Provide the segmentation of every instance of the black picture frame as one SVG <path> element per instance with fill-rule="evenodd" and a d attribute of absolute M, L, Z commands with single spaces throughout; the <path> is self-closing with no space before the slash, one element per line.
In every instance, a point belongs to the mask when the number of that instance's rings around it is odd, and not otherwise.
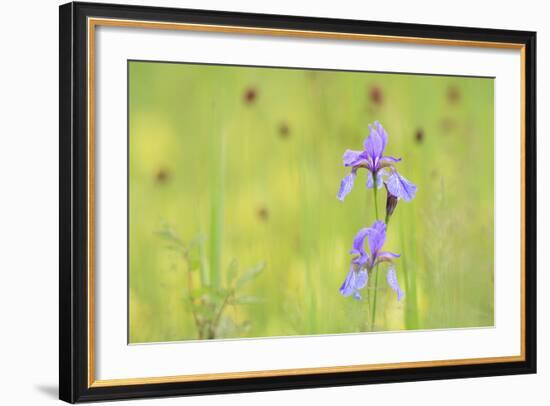
<path fill-rule="evenodd" d="M 59 398 L 68 402 L 76 402 L 168 396 L 229 393 L 427 380 L 536 373 L 536 119 L 536 32 L 333 19 L 151 7 L 73 2 L 60 6 L 59 63 L 60 98 L 59 113 L 60 137 L 59 180 L 60 184 L 59 319 Z M 421 38 L 520 44 L 524 46 L 525 58 L 524 104 L 525 160 L 524 211 L 525 245 L 524 266 L 525 270 L 524 291 L 524 360 L 513 362 L 501 362 L 464 365 L 436 366 L 353 372 L 345 372 L 213 380 L 207 381 L 138 384 L 107 387 L 90 387 L 88 377 L 88 280 L 86 276 L 88 263 L 88 231 L 87 214 L 89 199 L 87 184 L 87 119 L 87 19 L 90 17 L 266 28 L 397 36 Z"/>

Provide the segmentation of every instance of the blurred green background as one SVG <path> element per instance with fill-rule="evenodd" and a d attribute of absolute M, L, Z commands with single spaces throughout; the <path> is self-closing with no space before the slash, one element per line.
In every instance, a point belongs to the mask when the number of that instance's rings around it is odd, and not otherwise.
<path fill-rule="evenodd" d="M 391 220 L 384 249 L 402 254 L 396 262 L 397 277 L 406 297 L 399 303 L 380 274 L 375 330 L 423 329 L 492 326 L 494 321 L 493 294 L 493 215 L 494 165 L 493 79 L 416 75 L 202 65 L 129 61 L 129 343 L 212 338 L 258 337 L 342 333 L 369 331 L 369 304 L 341 296 L 338 290 L 349 269 L 351 243 L 358 230 L 374 222 L 372 191 L 365 188 L 366 172 L 360 170 L 354 188 L 343 203 L 335 198 L 341 179 L 350 171 L 342 166 L 342 153 L 347 149 L 360 149 L 368 133 L 367 124 L 379 119 L 390 136 L 385 154 L 404 158 L 397 170 L 419 187 L 415 200 L 399 203 Z M 379 207 L 384 208 L 386 192 L 379 193 Z"/>

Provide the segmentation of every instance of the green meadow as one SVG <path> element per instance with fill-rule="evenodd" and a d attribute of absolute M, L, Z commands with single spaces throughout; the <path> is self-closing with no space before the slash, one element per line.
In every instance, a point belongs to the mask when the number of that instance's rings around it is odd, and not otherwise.
<path fill-rule="evenodd" d="M 494 92 L 493 79 L 420 75 L 159 63 L 130 61 L 128 93 L 129 106 L 129 236 L 129 343 L 187 340 L 325 334 L 422 329 L 442 329 L 492 326 L 494 322 L 493 256 L 494 238 Z M 336 198 L 341 179 L 350 172 L 341 162 L 345 149 L 360 150 L 369 133 L 367 124 L 380 121 L 390 137 L 384 154 L 403 158 L 396 168 L 419 188 L 412 202 L 399 201 L 389 223 L 384 250 L 402 254 L 395 262 L 398 281 L 405 294 L 400 302 L 386 283 L 384 265 L 378 271 L 376 322 L 372 325 L 373 286 L 369 283 L 361 302 L 338 293 L 349 269 L 351 244 L 357 231 L 375 221 L 373 190 L 366 188 L 366 170 L 359 170 L 354 188 L 343 203 Z M 384 212 L 386 192 L 383 187 L 378 194 L 378 207 Z"/>

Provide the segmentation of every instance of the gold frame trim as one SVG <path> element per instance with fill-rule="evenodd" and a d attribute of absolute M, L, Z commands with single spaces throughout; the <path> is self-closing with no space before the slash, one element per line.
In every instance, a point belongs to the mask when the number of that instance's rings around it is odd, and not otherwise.
<path fill-rule="evenodd" d="M 219 25 L 175 23 L 99 18 L 89 18 L 87 31 L 88 55 L 88 214 L 88 365 L 88 388 L 110 387 L 132 385 L 169 383 L 262 377 L 272 377 L 294 375 L 329 374 L 334 373 L 385 370 L 400 368 L 414 368 L 514 362 L 520 362 L 526 360 L 525 335 L 525 146 L 526 127 L 525 118 L 525 45 L 516 43 L 474 41 L 381 35 L 265 28 Z M 521 175 L 521 217 L 520 324 L 521 348 L 519 356 L 510 356 L 392 363 L 306 368 L 187 375 L 99 380 L 95 380 L 95 318 L 94 314 L 95 300 L 94 256 L 95 226 L 95 193 L 95 71 L 95 28 L 98 26 L 124 27 L 242 34 L 310 38 L 350 40 L 444 46 L 453 46 L 487 48 L 520 50 L 521 77 L 520 126 L 521 147 L 520 151 Z"/>

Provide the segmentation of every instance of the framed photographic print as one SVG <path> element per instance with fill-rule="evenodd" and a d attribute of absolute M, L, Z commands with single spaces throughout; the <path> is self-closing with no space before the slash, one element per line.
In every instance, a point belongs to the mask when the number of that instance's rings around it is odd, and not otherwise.
<path fill-rule="evenodd" d="M 536 372 L 536 279 L 535 32 L 531 32 L 69 2 L 60 11 L 60 398 L 69 402 L 299 388 L 528 373 Z"/>

